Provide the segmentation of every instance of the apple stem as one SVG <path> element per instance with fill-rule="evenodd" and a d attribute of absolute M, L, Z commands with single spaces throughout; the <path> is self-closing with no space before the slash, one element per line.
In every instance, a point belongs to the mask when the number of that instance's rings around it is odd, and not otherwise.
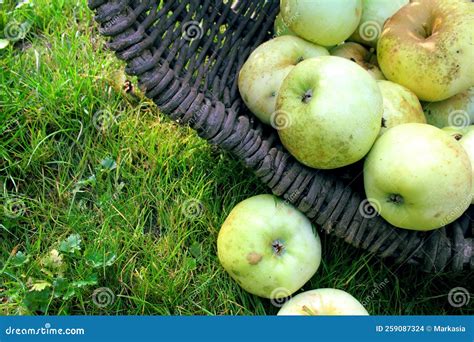
<path fill-rule="evenodd" d="M 366 55 L 365 62 L 370 62 L 371 59 L 375 52 L 375 49 L 374 48 L 370 48 L 369 51 L 370 52 Z"/>
<path fill-rule="evenodd" d="M 284 246 L 282 242 L 278 240 L 274 240 L 276 241 L 273 241 L 272 246 L 274 253 L 274 254 L 279 255 L 281 255 L 283 252 L 285 247 Z"/>
<path fill-rule="evenodd" d="M 302 308 L 303 311 L 309 315 L 316 316 L 316 313 L 308 307 L 305 304 Z"/>
<path fill-rule="evenodd" d="M 302 102 L 307 103 L 311 100 L 313 94 L 311 89 L 310 89 L 308 90 L 304 93 L 304 94 L 302 98 Z"/>

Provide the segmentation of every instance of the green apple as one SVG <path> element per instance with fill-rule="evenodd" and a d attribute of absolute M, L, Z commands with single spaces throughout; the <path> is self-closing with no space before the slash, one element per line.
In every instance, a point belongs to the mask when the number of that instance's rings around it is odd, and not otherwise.
<path fill-rule="evenodd" d="M 303 286 L 315 273 L 320 265 L 321 257 L 321 247 L 320 240 L 306 216 L 289 204 L 271 195 L 259 195 L 247 199 L 241 202 L 234 208 L 226 219 L 219 233 L 217 243 L 218 257 L 223 267 L 242 288 L 251 293 L 262 297 L 278 299 L 287 297 Z"/>
<path fill-rule="evenodd" d="M 437 127 L 442 128 L 448 126 L 464 127 L 474 123 L 474 87 L 470 87 L 469 89 L 442 101 L 424 103 L 424 112 L 428 123 Z"/>
<path fill-rule="evenodd" d="M 420 103 L 415 94 L 408 89 L 402 86 L 392 82 L 383 80 L 377 82 L 382 94 L 384 111 L 383 109 L 382 127 L 379 135 L 384 134 L 389 129 L 395 126 L 405 123 L 427 123 Z"/>
<path fill-rule="evenodd" d="M 267 124 L 271 123 L 272 114 L 275 112 L 275 104 L 279 89 L 283 80 L 297 63 L 309 58 L 330 54 L 324 47 L 315 45 L 301 38 L 294 36 L 280 36 L 264 43 L 255 49 L 244 64 L 239 73 L 238 84 L 239 90 L 244 102 L 251 111 L 263 122 Z"/>
<path fill-rule="evenodd" d="M 474 85 L 474 3 L 457 0 L 414 0 L 394 14 L 385 24 L 377 45 L 378 61 L 383 73 L 388 80 L 398 83 L 412 90 L 421 101 L 442 101 L 463 91 Z"/>
<path fill-rule="evenodd" d="M 359 25 L 349 39 L 369 46 L 376 47 L 377 45 L 378 39 L 382 31 L 383 26 L 386 20 L 399 10 L 400 8 L 409 3 L 409 0 L 362 0 L 362 16 Z"/>
<path fill-rule="evenodd" d="M 473 168 L 472 177 L 473 181 L 472 188 L 472 194 L 474 195 L 474 126 L 473 125 L 463 128 L 452 126 L 446 127 L 442 129 L 452 136 L 455 140 L 459 141 L 467 153 L 470 159 L 471 165 Z M 474 196 L 473 198 L 472 203 L 474 203 Z"/>
<path fill-rule="evenodd" d="M 378 139 L 366 159 L 364 167 L 364 183 L 367 199 L 385 220 L 397 227 L 423 231 L 439 228 L 452 222 L 462 215 L 469 206 L 472 198 L 472 170 L 469 157 L 460 144 L 440 129 L 430 125 L 417 123 L 408 123 L 393 127 Z"/>
<path fill-rule="evenodd" d="M 280 12 L 284 21 L 289 28 L 299 36 L 309 41 L 319 45 L 328 46 L 339 44 L 348 38 L 354 31 L 358 25 L 361 17 L 362 7 L 362 0 L 313 0 L 309 1 L 293 0 L 280 0 Z"/>
<path fill-rule="evenodd" d="M 368 312 L 360 302 L 347 292 L 338 289 L 330 288 L 322 288 L 301 293 L 292 298 L 282 306 L 277 315 L 348 315 L 353 316 L 368 315 Z"/>
<path fill-rule="evenodd" d="M 352 42 L 349 42 L 338 45 L 330 50 L 330 54 L 334 56 L 342 57 L 350 60 L 356 63 L 368 71 L 375 79 L 380 80 L 384 80 L 385 78 L 379 67 L 376 59 L 376 55 L 370 52 L 363 46 L 357 43 Z"/>
<path fill-rule="evenodd" d="M 296 35 L 295 33 L 291 31 L 287 25 L 285 23 L 282 18 L 281 14 L 278 14 L 275 19 L 274 26 L 274 32 L 275 36 L 292 35 Z"/>
<path fill-rule="evenodd" d="M 288 123 L 285 128 L 278 131 L 282 143 L 291 154 L 302 163 L 313 168 L 326 169 L 332 169 L 351 164 L 363 158 L 371 148 L 380 131 L 383 108 L 383 102 L 381 93 L 375 79 L 360 66 L 344 58 L 332 56 L 325 56 L 306 60 L 298 64 L 288 75 L 283 82 L 278 96 L 276 110 L 281 116 L 285 116 Z"/>

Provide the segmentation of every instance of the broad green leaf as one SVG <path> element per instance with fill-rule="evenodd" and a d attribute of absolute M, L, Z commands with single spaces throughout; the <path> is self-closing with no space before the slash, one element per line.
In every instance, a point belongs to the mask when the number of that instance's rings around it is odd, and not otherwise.
<path fill-rule="evenodd" d="M 13 266 L 17 266 L 17 267 L 27 263 L 29 260 L 29 256 L 25 254 L 21 251 L 18 251 L 12 259 L 11 259 Z"/>
<path fill-rule="evenodd" d="M 87 253 L 86 258 L 86 262 L 94 268 L 98 268 L 111 266 L 114 262 L 116 259 L 116 254 L 112 253 L 104 253 L 106 252 L 101 253 L 97 251 L 95 251 Z"/>
<path fill-rule="evenodd" d="M 74 296 L 75 294 L 76 293 L 74 288 L 73 287 L 69 287 L 65 294 L 64 294 L 62 298 L 63 300 L 67 300 Z"/>
<path fill-rule="evenodd" d="M 79 234 L 72 234 L 66 239 L 61 242 L 59 248 L 60 251 L 66 253 L 70 253 L 72 254 L 76 252 L 76 251 L 80 251 L 81 247 L 80 246 L 81 242 L 81 238 Z"/>
<path fill-rule="evenodd" d="M 103 159 L 100 164 L 101 164 L 102 170 L 106 171 L 110 171 L 116 169 L 117 165 L 115 160 L 111 157 L 107 157 Z"/>
<path fill-rule="evenodd" d="M 189 248 L 189 251 L 194 258 L 199 259 L 200 259 L 202 253 L 202 249 L 200 244 L 198 242 L 194 242 Z"/>
<path fill-rule="evenodd" d="M 75 290 L 73 286 L 64 278 L 58 278 L 53 281 L 54 292 L 54 297 L 57 298 L 62 298 L 63 300 L 67 300 L 71 298 L 75 293 Z"/>
<path fill-rule="evenodd" d="M 80 189 L 87 187 L 88 186 L 95 186 L 96 184 L 96 176 L 94 175 L 92 175 L 87 178 L 88 179 L 78 181 L 74 186 L 72 193 L 76 194 L 77 193 L 84 192 Z"/>
<path fill-rule="evenodd" d="M 69 284 L 69 283 L 65 278 L 59 277 L 60 278 L 56 278 L 53 282 L 54 293 L 54 297 L 57 298 L 63 296 L 66 291 L 68 290 Z"/>
<path fill-rule="evenodd" d="M 48 306 L 50 300 L 51 292 L 52 291 L 48 288 L 41 291 L 31 291 L 27 292 L 23 300 L 23 305 L 25 305 L 29 310 L 33 312 L 38 311 L 45 312 Z"/>
<path fill-rule="evenodd" d="M 97 276 L 94 274 L 92 274 L 92 275 L 85 279 L 77 281 L 72 282 L 71 285 L 76 288 L 80 288 L 92 285 L 96 285 L 97 283 Z"/>

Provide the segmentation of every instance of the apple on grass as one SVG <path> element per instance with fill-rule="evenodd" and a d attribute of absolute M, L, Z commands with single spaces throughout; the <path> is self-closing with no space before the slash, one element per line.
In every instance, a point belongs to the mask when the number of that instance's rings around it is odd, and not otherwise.
<path fill-rule="evenodd" d="M 376 47 L 379 36 L 381 34 L 385 21 L 400 9 L 400 8 L 409 3 L 409 0 L 362 0 L 362 16 L 359 25 L 352 35 L 350 36 L 348 40 L 357 42 L 374 47 Z"/>
<path fill-rule="evenodd" d="M 324 46 L 332 46 L 340 43 L 347 39 L 354 31 L 358 25 L 361 17 L 362 8 L 362 4 L 361 0 L 313 0 L 309 1 L 291 0 L 281 0 L 280 5 L 280 11 L 283 20 L 292 31 L 299 36 L 313 43 Z"/>
<path fill-rule="evenodd" d="M 384 111 L 383 109 L 382 127 L 379 135 L 384 134 L 389 129 L 395 126 L 405 123 L 427 123 L 420 103 L 415 94 L 408 89 L 402 86 L 392 82 L 384 80 L 377 81 L 382 94 Z"/>
<path fill-rule="evenodd" d="M 471 164 L 473 168 L 472 173 L 472 177 L 473 181 L 472 186 L 472 191 L 473 197 L 474 195 L 474 125 L 466 127 L 458 127 L 452 126 L 443 128 L 443 130 L 453 137 L 455 140 L 459 141 L 462 146 L 465 150 L 469 157 Z M 474 203 L 474 197 L 471 203 Z"/>
<path fill-rule="evenodd" d="M 309 58 L 330 54 L 324 47 L 315 45 L 298 37 L 288 35 L 275 38 L 262 44 L 253 51 L 241 69 L 238 80 L 238 87 L 243 100 L 247 106 L 264 124 L 272 124 L 272 115 L 275 111 L 275 104 L 279 89 L 283 80 L 297 63 Z"/>
<path fill-rule="evenodd" d="M 423 104 L 424 113 L 428 123 L 437 127 L 442 128 L 448 126 L 466 126 L 474 123 L 474 86 L 445 100 L 436 102 L 428 102 Z"/>
<path fill-rule="evenodd" d="M 279 92 L 276 108 L 279 115 L 286 116 L 287 126 L 277 131 L 281 140 L 286 149 L 297 159 L 302 163 L 313 168 L 326 169 L 333 169 L 351 164 L 363 158 L 371 148 L 380 131 L 383 110 L 382 95 L 375 79 L 360 66 L 344 58 L 332 56 L 324 56 L 303 61 L 293 68 L 283 82 Z"/>
<path fill-rule="evenodd" d="M 277 315 L 332 315 L 368 315 L 367 311 L 360 302 L 347 292 L 338 289 L 330 288 L 322 288 L 301 293 L 292 298 L 282 306 Z"/>
<path fill-rule="evenodd" d="M 402 85 L 413 91 L 421 101 L 442 101 L 463 91 L 474 85 L 474 3 L 469 1 L 451 0 L 414 0 L 402 8 L 386 21 L 377 45 L 378 62 L 385 77 L 389 80 Z"/>
<path fill-rule="evenodd" d="M 321 257 L 321 245 L 319 237 L 306 217 L 294 207 L 272 195 L 259 195 L 244 200 L 234 207 L 222 226 L 218 236 L 217 245 L 218 257 L 223 267 L 242 288 L 251 293 L 262 297 L 275 299 L 287 297 L 303 286 L 315 273 L 320 265 Z"/>
<path fill-rule="evenodd" d="M 331 49 L 330 52 L 331 55 L 345 58 L 350 60 L 356 63 L 362 67 L 370 73 L 375 79 L 380 80 L 384 80 L 385 78 L 379 67 L 376 59 L 376 55 L 368 50 L 363 46 L 357 43 L 352 42 L 348 42 L 339 45 Z"/>
<path fill-rule="evenodd" d="M 430 125 L 417 123 L 408 123 L 392 127 L 376 141 L 365 161 L 364 168 L 364 185 L 367 198 L 373 206 L 384 219 L 396 227 L 424 231 L 440 228 L 459 218 L 470 205 L 472 198 L 472 169 L 469 157 L 460 144 L 440 129 Z"/>

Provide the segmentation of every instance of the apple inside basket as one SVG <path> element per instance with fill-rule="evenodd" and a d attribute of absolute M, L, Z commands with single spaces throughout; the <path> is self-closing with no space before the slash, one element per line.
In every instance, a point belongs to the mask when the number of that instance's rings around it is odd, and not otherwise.
<path fill-rule="evenodd" d="M 474 3 L 458 1 L 396 1 L 383 3 L 351 1 L 335 1 L 325 5 L 318 2 L 283 0 L 275 24 L 276 37 L 260 45 L 252 52 L 240 71 L 238 81 L 239 91 L 246 105 L 262 122 L 275 128 L 285 149 L 302 164 L 315 169 L 337 169 L 362 160 L 365 196 L 376 212 L 395 227 L 423 231 L 438 229 L 457 220 L 468 208 L 473 200 L 474 126 L 470 126 L 474 115 L 474 49 L 469 45 L 474 36 Z"/>

